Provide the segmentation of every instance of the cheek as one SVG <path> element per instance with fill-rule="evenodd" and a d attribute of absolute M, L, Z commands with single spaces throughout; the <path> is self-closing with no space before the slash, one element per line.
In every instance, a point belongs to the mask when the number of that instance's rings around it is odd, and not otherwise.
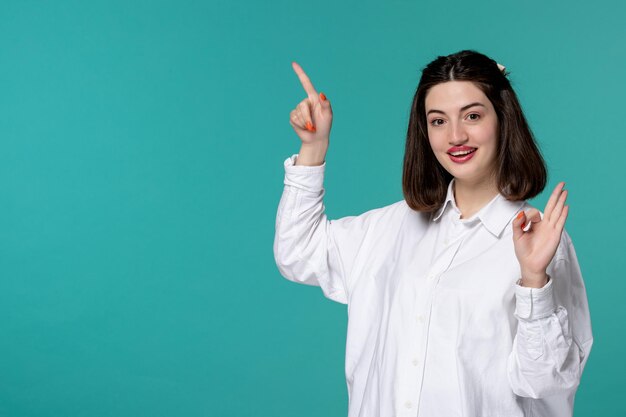
<path fill-rule="evenodd" d="M 498 141 L 497 132 L 493 132 L 493 133 L 485 138 L 484 142 L 482 147 L 487 151 L 486 154 L 490 162 L 490 163 L 494 163 L 497 159 L 497 155 Z"/>
<path fill-rule="evenodd" d="M 490 129 L 488 130 L 482 130 L 476 133 L 475 137 L 479 145 L 482 147 L 496 148 L 498 139 L 498 131 Z"/>
<path fill-rule="evenodd" d="M 498 142 L 499 132 L 497 124 L 494 124 L 492 127 L 485 132 L 485 141 L 491 146 L 496 147 Z"/>
<path fill-rule="evenodd" d="M 436 150 L 441 150 L 442 144 L 442 136 L 441 132 L 434 132 L 429 130 L 428 134 L 428 138 L 431 149 Z"/>
<path fill-rule="evenodd" d="M 430 145 L 432 153 L 434 154 L 435 158 L 439 163 L 440 165 L 444 166 L 446 162 L 447 158 L 445 153 L 446 153 L 448 148 L 442 145 L 438 142 L 435 140 L 429 138 Z"/>

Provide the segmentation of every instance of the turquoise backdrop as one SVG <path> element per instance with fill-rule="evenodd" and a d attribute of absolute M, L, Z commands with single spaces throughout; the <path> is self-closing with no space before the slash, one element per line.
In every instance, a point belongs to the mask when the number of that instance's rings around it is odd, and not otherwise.
<path fill-rule="evenodd" d="M 347 308 L 324 298 L 319 288 L 296 285 L 280 277 L 272 253 L 276 210 L 283 187 L 283 160 L 299 150 L 299 140 L 288 122 L 290 110 L 305 96 L 290 62 L 298 61 L 333 104 L 334 120 L 328 157 L 326 207 L 331 219 L 355 214 L 401 200 L 401 164 L 410 104 L 422 67 L 437 56 L 474 48 L 505 64 L 550 167 L 549 191 L 562 179 L 570 190 L 571 215 L 566 226 L 574 241 L 588 289 L 595 341 L 576 401 L 576 416 L 613 416 L 623 412 L 625 285 L 624 166 L 626 74 L 626 7 L 624 1 L 421 1 L 411 0 L 357 1 L 36 1 L 1 1 L 0 7 L 0 416 L 20 417 L 129 416 L 346 416 L 347 394 L 343 371 Z M 534 201 L 543 209 L 546 193 Z"/>

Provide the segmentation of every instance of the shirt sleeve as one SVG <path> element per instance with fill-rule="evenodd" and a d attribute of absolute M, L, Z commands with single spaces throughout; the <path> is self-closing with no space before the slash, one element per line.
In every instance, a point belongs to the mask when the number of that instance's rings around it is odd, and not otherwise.
<path fill-rule="evenodd" d="M 382 208 L 371 210 L 358 216 L 350 216 L 330 221 L 325 213 L 323 180 L 326 162 L 319 166 L 306 166 L 294 165 L 297 155 L 296 153 L 284 161 L 285 173 L 284 188 L 277 212 L 274 245 L 274 257 L 281 275 L 294 282 L 320 287 L 327 298 L 343 304 L 348 304 L 351 272 L 367 250 L 370 241 L 375 240 L 376 224 L 386 209 Z"/>
<path fill-rule="evenodd" d="M 593 340 L 586 292 L 576 254 L 570 238 L 564 230 L 560 244 L 547 272 L 551 279 L 543 288 L 527 288 L 517 284 L 515 289 L 516 303 L 515 315 L 518 321 L 517 331 L 508 363 L 508 374 L 513 391 L 519 396 L 538 399 L 532 403 L 535 410 L 541 410 L 548 415 L 572 415 L 566 409 L 573 407 L 573 398 L 590 352 Z"/>

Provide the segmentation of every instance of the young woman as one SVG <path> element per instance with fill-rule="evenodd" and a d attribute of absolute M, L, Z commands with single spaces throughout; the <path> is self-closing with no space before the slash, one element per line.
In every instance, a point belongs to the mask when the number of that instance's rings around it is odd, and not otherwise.
<path fill-rule="evenodd" d="M 278 208 L 274 246 L 275 260 L 282 275 L 291 281 L 320 286 L 326 297 L 349 306 L 345 370 L 349 396 L 349 417 L 387 417 L 404 416 L 463 417 L 572 416 L 575 393 L 593 342 L 585 288 L 572 242 L 563 227 L 568 213 L 564 183 L 557 184 L 542 214 L 525 202 L 545 189 L 546 167 L 503 67 L 488 57 L 475 51 L 464 51 L 438 58 L 424 68 L 411 108 L 404 160 L 403 181 L 404 200 L 357 215 L 330 221 L 325 215 L 323 179 L 332 119 L 331 104 L 322 92 L 319 96 L 305 73 L 296 63 L 292 64 L 308 96 L 291 112 L 290 122 L 302 142 L 300 152 L 285 160 L 284 191 Z"/>

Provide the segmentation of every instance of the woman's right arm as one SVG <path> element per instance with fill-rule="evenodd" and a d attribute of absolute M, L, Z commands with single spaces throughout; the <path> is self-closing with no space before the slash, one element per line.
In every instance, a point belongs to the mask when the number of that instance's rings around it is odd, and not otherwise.
<path fill-rule="evenodd" d="M 285 171 L 284 190 L 278 207 L 274 245 L 274 257 L 279 270 L 284 277 L 295 282 L 321 286 L 326 296 L 338 302 L 347 303 L 342 266 L 330 248 L 331 235 L 329 229 L 330 223 L 324 213 L 323 197 L 324 193 L 323 182 L 326 154 L 328 149 L 330 132 L 332 124 L 332 109 L 324 94 L 318 94 L 309 78 L 299 65 L 293 61 L 292 66 L 300 81 L 307 95 L 290 113 L 290 123 L 302 143 L 300 152 L 284 161 Z"/>
<path fill-rule="evenodd" d="M 302 142 L 300 153 L 286 159 L 284 163 L 285 169 L 284 189 L 277 212 L 274 251 L 275 260 L 281 274 L 290 281 L 320 286 L 327 297 L 335 301 L 347 304 L 350 297 L 349 293 L 355 286 L 354 281 L 364 265 L 372 262 L 375 257 L 385 257 L 389 245 L 380 246 L 386 234 L 394 235 L 401 224 L 402 217 L 406 213 L 404 201 L 368 211 L 360 215 L 329 220 L 325 214 L 323 185 L 326 155 L 328 148 L 332 116 L 330 104 L 323 93 L 318 94 L 300 66 L 293 62 L 293 66 L 308 96 L 291 112 L 290 122 Z"/>
<path fill-rule="evenodd" d="M 323 184 L 326 154 L 328 149 L 330 131 L 332 123 L 332 110 L 329 102 L 323 93 L 318 94 L 307 76 L 295 61 L 292 65 L 307 95 L 290 114 L 290 123 L 302 143 L 299 153 L 284 161 L 285 170 L 284 189 L 277 212 L 274 246 L 274 257 L 279 270 L 283 276 L 291 281 L 320 286 L 327 297 L 338 302 L 347 303 L 347 267 L 349 268 L 359 247 L 358 242 L 362 240 L 367 229 L 364 224 L 369 216 L 350 217 L 331 221 L 327 219 L 323 202 L 324 192 Z"/>

